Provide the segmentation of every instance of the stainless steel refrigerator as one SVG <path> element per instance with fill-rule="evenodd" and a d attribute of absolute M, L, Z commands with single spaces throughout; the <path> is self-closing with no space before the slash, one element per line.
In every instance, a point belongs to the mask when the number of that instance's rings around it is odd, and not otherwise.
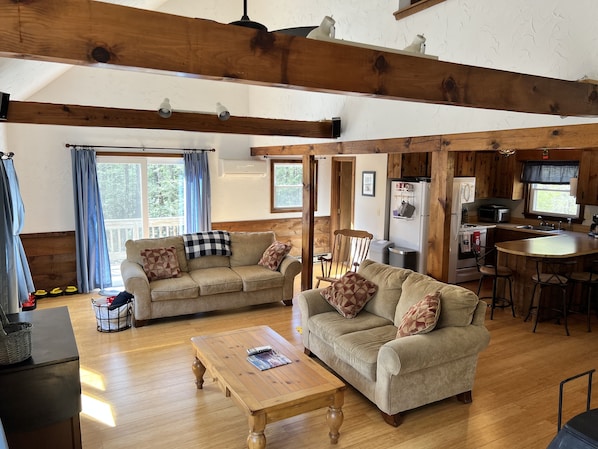
<path fill-rule="evenodd" d="M 418 272 L 426 274 L 427 270 L 428 236 L 430 184 L 429 180 L 393 180 L 390 184 L 389 200 L 390 204 L 388 234 L 388 240 L 394 244 L 394 250 L 408 249 L 416 252 L 416 261 L 415 266 Z"/>

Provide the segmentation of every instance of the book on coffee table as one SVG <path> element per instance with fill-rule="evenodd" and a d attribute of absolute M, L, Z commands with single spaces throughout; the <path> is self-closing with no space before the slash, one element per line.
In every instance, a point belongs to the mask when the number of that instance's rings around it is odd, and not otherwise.
<path fill-rule="evenodd" d="M 289 358 L 284 355 L 279 353 L 273 349 L 271 350 L 248 356 L 246 359 L 261 371 L 280 366 L 288 364 L 292 362 Z"/>

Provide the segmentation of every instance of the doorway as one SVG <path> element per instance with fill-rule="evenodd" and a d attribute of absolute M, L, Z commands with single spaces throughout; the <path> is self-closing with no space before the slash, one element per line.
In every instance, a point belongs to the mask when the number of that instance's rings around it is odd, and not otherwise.
<path fill-rule="evenodd" d="M 330 229 L 330 242 L 333 242 L 333 234 L 336 229 L 352 229 L 354 221 L 355 164 L 355 157 L 333 157 L 331 165 L 331 188 Z"/>

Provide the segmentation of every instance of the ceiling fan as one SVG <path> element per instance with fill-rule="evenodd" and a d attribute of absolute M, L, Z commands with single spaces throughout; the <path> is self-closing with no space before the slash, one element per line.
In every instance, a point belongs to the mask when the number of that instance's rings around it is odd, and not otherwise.
<path fill-rule="evenodd" d="M 240 20 L 235 21 L 230 23 L 232 25 L 236 25 L 263 31 L 268 31 L 268 28 L 264 25 L 258 22 L 256 22 L 250 19 L 247 12 L 247 0 L 243 0 L 243 15 Z M 308 33 L 318 26 L 306 26 L 304 27 L 299 27 L 287 28 L 274 31 L 292 35 L 306 37 Z"/>

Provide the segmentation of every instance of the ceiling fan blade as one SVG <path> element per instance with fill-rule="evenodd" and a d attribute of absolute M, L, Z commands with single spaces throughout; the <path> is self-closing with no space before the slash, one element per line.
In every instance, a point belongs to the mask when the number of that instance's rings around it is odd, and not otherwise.
<path fill-rule="evenodd" d="M 281 33 L 289 35 L 304 37 L 307 37 L 308 34 L 318 26 L 303 26 L 301 27 L 295 27 L 276 30 L 274 31 Z"/>

